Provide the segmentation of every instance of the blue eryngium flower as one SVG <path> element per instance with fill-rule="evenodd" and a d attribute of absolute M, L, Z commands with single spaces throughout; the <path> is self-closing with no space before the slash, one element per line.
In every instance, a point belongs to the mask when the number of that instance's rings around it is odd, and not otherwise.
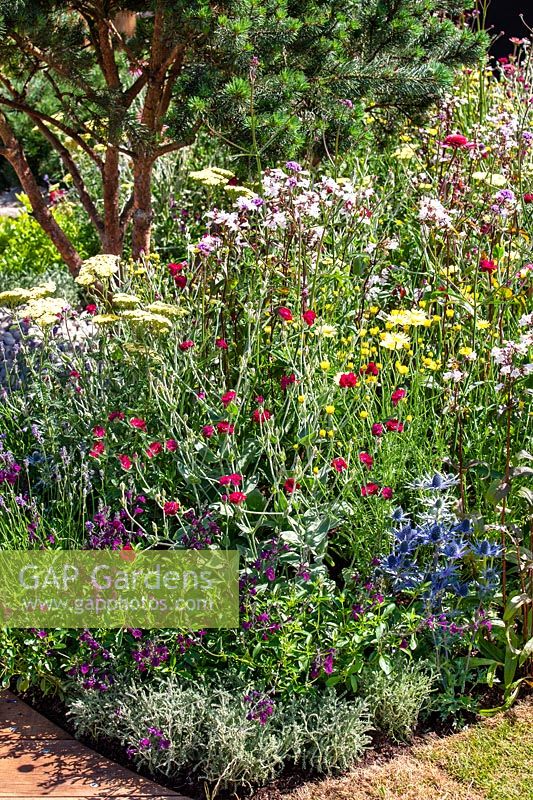
<path fill-rule="evenodd" d="M 472 545 L 472 552 L 476 555 L 482 558 L 493 558 L 501 555 L 502 549 L 500 545 L 490 542 L 486 539 Z"/>
<path fill-rule="evenodd" d="M 446 491 L 458 484 L 458 478 L 452 474 L 446 474 L 436 473 L 432 475 L 428 475 L 414 481 L 410 485 L 410 487 L 428 491 Z"/>

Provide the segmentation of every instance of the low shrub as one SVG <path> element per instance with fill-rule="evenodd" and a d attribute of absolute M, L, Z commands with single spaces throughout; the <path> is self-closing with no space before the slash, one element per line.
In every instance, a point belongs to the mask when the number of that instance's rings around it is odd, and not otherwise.
<path fill-rule="evenodd" d="M 435 684 L 435 677 L 423 662 L 413 663 L 397 662 L 388 675 L 379 669 L 367 672 L 363 682 L 363 692 L 369 705 L 376 728 L 398 741 L 408 741 L 417 724 L 421 712 L 428 700 Z"/>

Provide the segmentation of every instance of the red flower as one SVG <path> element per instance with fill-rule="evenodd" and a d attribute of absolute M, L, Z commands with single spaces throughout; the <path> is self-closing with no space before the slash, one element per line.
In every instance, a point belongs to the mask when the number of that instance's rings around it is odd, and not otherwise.
<path fill-rule="evenodd" d="M 252 414 L 252 418 L 254 422 L 261 424 L 264 422 L 269 420 L 272 416 L 271 412 L 267 409 L 255 409 Z"/>
<path fill-rule="evenodd" d="M 286 307 L 280 307 L 278 310 L 278 315 L 285 321 L 289 322 L 293 321 L 293 317 L 292 313 L 290 309 Z"/>
<path fill-rule="evenodd" d="M 227 392 L 220 398 L 222 403 L 225 408 L 236 399 L 236 392 L 232 390 L 231 390 Z"/>
<path fill-rule="evenodd" d="M 406 395 L 406 390 L 401 388 L 394 390 L 391 395 L 392 402 L 394 406 L 397 406 L 400 400 L 402 400 Z"/>
<path fill-rule="evenodd" d="M 178 446 L 178 444 L 176 440 L 172 439 L 168 439 L 165 443 L 165 449 L 170 452 L 173 452 L 177 450 Z"/>
<path fill-rule="evenodd" d="M 194 342 L 191 340 L 185 340 L 179 344 L 179 349 L 184 352 L 194 347 Z"/>
<path fill-rule="evenodd" d="M 342 472 L 348 468 L 348 464 L 342 457 L 338 457 L 331 460 L 331 465 L 338 473 Z"/>
<path fill-rule="evenodd" d="M 233 434 L 235 429 L 234 425 L 228 421 L 219 421 L 216 426 L 219 433 L 229 434 Z M 207 427 L 212 427 L 210 426 L 204 426 Z"/>
<path fill-rule="evenodd" d="M 105 437 L 106 432 L 104 427 L 100 426 L 95 426 L 92 431 L 93 434 L 96 439 L 101 439 Z"/>
<path fill-rule="evenodd" d="M 523 199 L 524 203 L 528 204 L 533 203 L 533 193 L 526 193 L 523 195 Z"/>
<path fill-rule="evenodd" d="M 86 312 L 90 314 L 91 315 L 96 315 L 98 310 L 96 304 L 88 304 L 85 308 Z"/>
<path fill-rule="evenodd" d="M 371 428 L 372 435 L 377 436 L 375 437 L 380 437 L 383 435 L 384 431 L 384 426 L 380 423 L 374 423 Z"/>
<path fill-rule="evenodd" d="M 117 457 L 121 465 L 124 470 L 128 471 L 132 468 L 133 464 L 132 461 L 129 456 L 120 454 Z"/>
<path fill-rule="evenodd" d="M 387 431 L 402 432 L 404 429 L 404 423 L 396 419 L 390 419 L 385 422 Z"/>
<path fill-rule="evenodd" d="M 162 443 L 158 442 L 152 442 L 146 450 L 146 453 L 149 458 L 152 458 L 157 455 L 162 451 L 163 447 Z"/>
<path fill-rule="evenodd" d="M 374 376 L 378 376 L 379 370 L 375 362 L 369 362 L 366 367 L 362 367 L 360 370 L 360 373 Z"/>
<path fill-rule="evenodd" d="M 228 349 L 228 345 L 227 341 L 223 338 L 217 338 L 215 342 L 215 346 L 220 349 L 226 350 Z"/>
<path fill-rule="evenodd" d="M 105 451 L 105 444 L 101 441 L 96 441 L 93 445 L 91 449 L 88 454 L 94 458 L 99 458 Z"/>
<path fill-rule="evenodd" d="M 284 483 L 283 488 L 287 494 L 292 494 L 296 490 L 300 488 L 300 484 L 296 482 L 294 478 L 288 478 Z"/>
<path fill-rule="evenodd" d="M 125 416 L 124 412 L 120 411 L 112 411 L 108 416 L 108 421 L 114 421 L 115 419 L 124 420 Z"/>
<path fill-rule="evenodd" d="M 294 373 L 287 375 L 283 375 L 280 380 L 280 384 L 282 392 L 286 392 L 288 387 L 296 382 L 296 377 Z"/>
<path fill-rule="evenodd" d="M 491 274 L 493 272 L 497 269 L 497 264 L 492 260 L 484 259 L 480 259 L 480 271 Z"/>
<path fill-rule="evenodd" d="M 247 498 L 246 494 L 241 491 L 235 491 L 230 493 L 227 497 L 230 503 L 238 505 L 244 502 Z"/>
<path fill-rule="evenodd" d="M 348 372 L 350 373 L 345 373 L 340 376 L 339 383 L 340 388 L 351 388 L 356 386 L 358 381 L 357 376 L 352 372 Z"/>
<path fill-rule="evenodd" d="M 308 326 L 312 326 L 315 321 L 317 317 L 317 316 L 316 312 L 310 309 L 301 314 L 304 321 Z"/>
<path fill-rule="evenodd" d="M 380 495 L 385 499 L 388 500 L 392 499 L 393 495 L 393 491 L 391 487 L 386 486 L 381 489 Z"/>
<path fill-rule="evenodd" d="M 379 490 L 379 486 L 375 483 L 371 482 L 361 487 L 361 496 L 364 497 L 376 495 Z"/>
<path fill-rule="evenodd" d="M 175 516 L 179 512 L 180 506 L 179 502 L 175 501 L 168 501 L 164 503 L 163 511 L 166 516 Z"/>
<path fill-rule="evenodd" d="M 446 136 L 443 142 L 444 145 L 459 148 L 464 148 L 468 143 L 468 138 L 461 134 L 451 134 Z"/>
<path fill-rule="evenodd" d="M 239 486 L 242 481 L 242 475 L 235 473 L 231 473 L 233 474 L 224 475 L 219 478 L 219 484 L 223 486 Z"/>
<path fill-rule="evenodd" d="M 176 275 L 174 278 L 175 285 L 179 288 L 182 289 L 186 287 L 187 283 L 187 279 L 185 275 Z"/>
<path fill-rule="evenodd" d="M 206 438 L 210 438 L 214 435 L 215 431 L 215 430 L 214 426 L 210 425 L 204 425 L 202 429 L 202 433 Z"/>
<path fill-rule="evenodd" d="M 81 374 L 76 370 L 71 370 L 69 373 L 69 377 L 74 378 L 80 378 L 81 376 Z"/>
<path fill-rule="evenodd" d="M 359 459 L 361 463 L 371 469 L 373 465 L 373 458 L 370 454 L 365 452 L 361 452 L 359 455 Z"/>
<path fill-rule="evenodd" d="M 167 269 L 168 269 L 172 277 L 176 277 L 180 272 L 182 272 L 187 265 L 186 261 L 182 262 L 172 262 L 167 265 Z"/>
<path fill-rule="evenodd" d="M 146 432 L 146 421 L 141 418 L 134 417 L 129 420 L 129 424 L 134 428 L 135 428 L 144 432 Z"/>

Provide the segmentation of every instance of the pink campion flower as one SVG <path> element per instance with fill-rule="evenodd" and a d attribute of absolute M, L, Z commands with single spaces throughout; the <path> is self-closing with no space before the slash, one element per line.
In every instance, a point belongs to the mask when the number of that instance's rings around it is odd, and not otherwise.
<path fill-rule="evenodd" d="M 392 499 L 393 495 L 393 490 L 390 486 L 385 486 L 381 489 L 380 493 L 383 498 L 387 500 L 388 500 Z"/>
<path fill-rule="evenodd" d="M 228 345 L 227 341 L 223 338 L 217 338 L 215 342 L 215 346 L 219 349 L 227 350 L 228 349 Z"/>
<path fill-rule="evenodd" d="M 163 507 L 163 513 L 167 516 L 175 516 L 179 512 L 180 508 L 180 503 L 176 501 L 166 501 Z"/>
<path fill-rule="evenodd" d="M 376 495 L 379 491 L 379 485 L 372 482 L 370 482 L 365 485 L 361 487 L 361 496 L 364 497 Z"/>
<path fill-rule="evenodd" d="M 182 262 L 171 262 L 167 264 L 167 268 L 171 276 L 175 277 L 187 267 L 187 262 L 186 261 Z"/>
<path fill-rule="evenodd" d="M 265 400 L 263 396 L 261 395 L 257 395 L 259 396 L 256 396 L 255 400 L 258 405 L 262 405 L 263 404 Z"/>
<path fill-rule="evenodd" d="M 170 452 L 175 452 L 178 448 L 178 442 L 173 439 L 169 439 L 165 441 L 165 449 Z"/>
<path fill-rule="evenodd" d="M 364 367 L 360 368 L 360 374 L 364 374 L 373 376 L 377 377 L 379 373 L 379 369 L 376 364 L 376 363 L 371 361 Z"/>
<path fill-rule="evenodd" d="M 216 426 L 219 433 L 227 434 L 230 435 L 234 433 L 235 427 L 233 424 L 228 421 L 219 421 Z"/>
<path fill-rule="evenodd" d="M 122 468 L 127 471 L 131 470 L 133 463 L 130 457 L 126 455 L 122 454 L 118 454 L 117 457 L 118 461 L 119 461 Z"/>
<path fill-rule="evenodd" d="M 89 450 L 89 455 L 94 458 L 98 458 L 105 453 L 105 444 L 101 441 L 95 441 L 93 445 L 90 451 Z"/>
<path fill-rule="evenodd" d="M 345 459 L 341 457 L 337 457 L 331 461 L 331 465 L 335 471 L 340 473 L 344 471 L 349 467 Z"/>
<path fill-rule="evenodd" d="M 396 419 L 387 420 L 385 424 L 387 431 L 394 432 L 403 432 L 404 428 L 404 423 Z"/>
<path fill-rule="evenodd" d="M 91 304 L 86 305 L 85 310 L 86 312 L 91 315 L 96 315 L 98 311 L 96 304 Z"/>
<path fill-rule="evenodd" d="M 493 260 L 485 259 L 480 259 L 480 271 L 486 273 L 490 274 L 496 270 L 497 270 L 497 264 Z"/>
<path fill-rule="evenodd" d="M 113 421 L 117 419 L 120 420 L 124 420 L 125 418 L 125 413 L 121 411 L 114 411 L 109 413 L 108 417 L 108 421 Z"/>
<path fill-rule="evenodd" d="M 308 326 L 312 326 L 314 323 L 317 317 L 317 315 L 315 311 L 311 309 L 309 309 L 303 313 L 302 317 L 304 321 Z"/>
<path fill-rule="evenodd" d="M 397 406 L 400 401 L 406 397 L 406 389 L 400 388 L 393 391 L 391 395 L 391 399 L 394 406 Z"/>
<path fill-rule="evenodd" d="M 282 375 L 280 382 L 281 391 L 286 392 L 288 387 L 296 382 L 296 374 L 292 373 L 288 375 Z"/>
<path fill-rule="evenodd" d="M 290 309 L 286 307 L 280 307 L 277 312 L 278 314 L 281 318 L 282 319 L 287 322 L 291 322 L 293 321 L 293 317 L 292 313 Z"/>
<path fill-rule="evenodd" d="M 358 382 L 357 376 L 353 372 L 349 372 L 340 375 L 339 382 L 339 387 L 344 388 L 352 388 L 356 386 Z"/>
<path fill-rule="evenodd" d="M 178 345 L 180 350 L 184 352 L 194 347 L 194 342 L 191 340 L 185 340 Z"/>
<path fill-rule="evenodd" d="M 365 452 L 361 452 L 359 455 L 359 461 L 369 469 L 371 469 L 373 465 L 374 460 L 373 458 L 369 453 Z"/>
<path fill-rule="evenodd" d="M 145 420 L 141 418 L 133 417 L 129 420 L 129 424 L 134 428 L 146 432 L 147 426 Z"/>
<path fill-rule="evenodd" d="M 384 427 L 382 423 L 374 423 L 371 428 L 371 432 L 373 436 L 380 437 L 383 435 L 384 431 Z"/>
<path fill-rule="evenodd" d="M 230 390 L 225 393 L 221 398 L 221 402 L 225 408 L 236 399 L 237 395 L 235 391 L 234 390 Z"/>
<path fill-rule="evenodd" d="M 244 503 L 246 501 L 247 495 L 241 491 L 232 491 L 227 497 L 230 503 L 237 505 Z"/>
<path fill-rule="evenodd" d="M 292 494 L 296 490 L 300 488 L 300 484 L 296 482 L 295 478 L 288 478 L 284 483 L 283 488 L 287 494 Z"/>
<path fill-rule="evenodd" d="M 146 454 L 148 458 L 152 458 L 162 452 L 163 448 L 162 443 L 158 442 L 152 442 L 146 450 Z"/>
<path fill-rule="evenodd" d="M 93 436 L 97 439 L 101 439 L 105 437 L 106 432 L 104 427 L 102 426 L 95 426 L 92 430 Z"/>
<path fill-rule="evenodd" d="M 462 134 L 450 134 L 443 139 L 443 145 L 452 147 L 457 148 L 463 148 L 467 146 L 469 142 L 468 138 Z"/>
<path fill-rule="evenodd" d="M 523 195 L 523 199 L 524 203 L 528 204 L 533 203 L 533 193 L 526 193 Z"/>
<path fill-rule="evenodd" d="M 238 473 L 232 473 L 230 474 L 221 476 L 219 479 L 219 484 L 223 486 L 234 486 L 236 487 L 240 485 L 242 481 L 242 475 Z"/>
<path fill-rule="evenodd" d="M 215 429 L 213 425 L 208 425 L 202 426 L 202 432 L 203 436 L 207 438 L 211 438 L 214 434 L 215 433 Z"/>
<path fill-rule="evenodd" d="M 73 378 L 77 378 L 76 379 L 81 377 L 81 374 L 76 370 L 71 370 L 69 373 L 69 377 Z"/>
<path fill-rule="evenodd" d="M 261 409 L 255 409 L 252 414 L 252 418 L 255 423 L 262 424 L 266 421 L 268 421 L 272 416 L 271 412 L 267 409 Z"/>

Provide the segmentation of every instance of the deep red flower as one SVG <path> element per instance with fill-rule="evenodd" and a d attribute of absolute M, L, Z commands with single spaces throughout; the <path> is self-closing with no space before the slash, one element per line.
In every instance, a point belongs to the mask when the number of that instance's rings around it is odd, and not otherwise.
<path fill-rule="evenodd" d="M 252 418 L 254 422 L 261 424 L 264 422 L 269 420 L 272 416 L 271 412 L 267 409 L 261 409 L 255 409 L 252 414 Z"/>
<path fill-rule="evenodd" d="M 348 372 L 341 375 L 339 379 L 339 387 L 344 388 L 351 388 L 357 386 L 358 379 L 356 375 L 352 372 Z"/>
<path fill-rule="evenodd" d="M 480 259 L 480 271 L 491 274 L 493 272 L 497 269 L 497 264 L 493 260 L 485 259 Z"/>
<path fill-rule="evenodd" d="M 89 455 L 94 458 L 99 458 L 105 451 L 105 444 L 101 441 L 95 441 L 93 445 L 90 451 L 89 450 Z"/>
<path fill-rule="evenodd" d="M 105 437 L 106 432 L 104 427 L 100 426 L 95 426 L 92 431 L 93 434 L 96 439 L 101 439 Z"/>
<path fill-rule="evenodd" d="M 129 420 L 129 423 L 132 427 L 142 431 L 145 432 L 147 428 L 145 420 L 141 418 L 134 417 Z"/>
<path fill-rule="evenodd" d="M 246 494 L 241 491 L 235 491 L 230 493 L 227 497 L 230 503 L 238 505 L 243 503 L 247 498 Z"/>
<path fill-rule="evenodd" d="M 202 433 L 206 438 L 210 438 L 214 435 L 215 431 L 215 430 L 214 426 L 210 425 L 204 425 L 202 429 Z"/>
<path fill-rule="evenodd" d="M 316 312 L 311 309 L 309 309 L 303 313 L 302 317 L 304 321 L 308 326 L 312 326 L 315 321 L 317 317 L 317 316 Z"/>
<path fill-rule="evenodd" d="M 172 262 L 167 265 L 167 268 L 172 276 L 175 277 L 186 268 L 188 262 L 185 261 L 181 262 Z"/>
<path fill-rule="evenodd" d="M 180 506 L 179 502 L 175 501 L 168 501 L 164 503 L 163 511 L 166 516 L 175 516 L 179 512 Z"/>
<path fill-rule="evenodd" d="M 392 499 L 393 495 L 393 491 L 391 487 L 385 486 L 386 487 L 382 487 L 380 494 L 384 499 L 388 500 Z"/>
<path fill-rule="evenodd" d="M 460 148 L 466 147 L 469 141 L 467 137 L 461 134 L 451 134 L 446 136 L 443 142 L 444 145 L 453 147 Z"/>
<path fill-rule="evenodd" d="M 175 452 L 178 448 L 178 444 L 176 440 L 172 439 L 169 439 L 165 441 L 165 449 L 170 452 Z"/>
<path fill-rule="evenodd" d="M 278 315 L 285 321 L 290 322 L 294 319 L 292 313 L 290 309 L 286 307 L 280 307 L 278 310 Z"/>
<path fill-rule="evenodd" d="M 364 497 L 376 495 L 379 491 L 379 485 L 372 482 L 370 482 L 365 485 L 361 487 L 361 496 Z"/>
<path fill-rule="evenodd" d="M 174 278 L 174 282 L 177 287 L 181 289 L 185 288 L 187 284 L 187 278 L 185 275 L 181 274 L 182 275 L 176 275 Z"/>
<path fill-rule="evenodd" d="M 384 432 L 384 428 L 383 424 L 379 423 L 374 423 L 371 428 L 372 435 L 377 436 L 375 437 L 380 437 L 382 436 Z"/>
<path fill-rule="evenodd" d="M 225 408 L 236 399 L 236 392 L 233 390 L 231 390 L 227 392 L 220 398 L 222 403 Z"/>
<path fill-rule="evenodd" d="M 402 432 L 404 429 L 404 423 L 396 419 L 387 420 L 385 424 L 387 431 Z"/>
<path fill-rule="evenodd" d="M 379 370 L 375 362 L 370 361 L 365 367 L 360 368 L 360 373 L 374 376 L 378 376 Z"/>
<path fill-rule="evenodd" d="M 81 376 L 81 374 L 76 370 L 71 370 L 69 373 L 69 377 L 74 378 L 80 378 Z"/>
<path fill-rule="evenodd" d="M 300 488 L 300 484 L 296 482 L 295 478 L 288 478 L 284 483 L 283 488 L 287 494 L 292 494 L 296 490 Z"/>
<path fill-rule="evenodd" d="M 229 434 L 233 434 L 235 429 L 234 425 L 228 421 L 219 421 L 216 426 L 219 433 Z M 211 427 L 210 425 L 205 427 Z"/>
<path fill-rule="evenodd" d="M 162 443 L 158 442 L 154 442 L 150 444 L 146 450 L 146 454 L 150 459 L 157 455 L 162 451 L 163 447 Z"/>
<path fill-rule="evenodd" d="M 406 395 L 406 390 L 402 388 L 401 388 L 394 390 L 391 395 L 392 402 L 394 406 L 397 406 L 400 400 L 402 400 Z"/>
<path fill-rule="evenodd" d="M 132 468 L 133 464 L 133 463 L 129 456 L 121 454 L 120 453 L 117 457 L 121 465 L 124 470 L 128 471 Z"/>
<path fill-rule="evenodd" d="M 236 487 L 240 485 L 242 481 L 242 476 L 238 473 L 232 473 L 230 474 L 221 476 L 219 479 L 219 484 L 223 486 L 234 486 Z"/>
<path fill-rule="evenodd" d="M 228 349 L 228 345 L 227 341 L 223 338 L 217 338 L 215 342 L 215 346 L 220 349 L 226 350 Z"/>
<path fill-rule="evenodd" d="M 184 352 L 194 347 L 194 342 L 191 340 L 185 340 L 179 344 L 179 349 Z"/>
<path fill-rule="evenodd" d="M 121 411 L 114 411 L 109 413 L 108 417 L 108 421 L 114 421 L 115 419 L 124 420 L 125 418 L 125 413 Z"/>
<path fill-rule="evenodd" d="M 348 465 L 344 458 L 340 457 L 336 457 L 331 462 L 331 466 L 338 472 L 342 472 L 348 468 Z"/>
<path fill-rule="evenodd" d="M 359 455 L 359 459 L 361 463 L 371 469 L 373 465 L 373 458 L 369 453 L 365 452 L 361 452 Z"/>
<path fill-rule="evenodd" d="M 85 311 L 91 315 L 93 315 L 97 314 L 98 310 L 96 304 L 89 304 L 85 307 Z"/>
<path fill-rule="evenodd" d="M 524 203 L 528 204 L 533 203 L 533 193 L 526 193 L 523 195 L 523 199 Z"/>
<path fill-rule="evenodd" d="M 280 382 L 281 390 L 285 393 L 288 387 L 296 382 L 296 377 L 294 373 L 287 375 L 282 375 Z"/>

